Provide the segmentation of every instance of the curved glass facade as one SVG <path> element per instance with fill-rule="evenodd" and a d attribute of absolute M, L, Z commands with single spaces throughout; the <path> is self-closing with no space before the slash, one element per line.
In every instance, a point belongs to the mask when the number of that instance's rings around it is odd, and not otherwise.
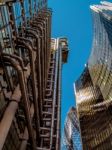
<path fill-rule="evenodd" d="M 80 122 L 81 133 L 82 137 L 83 149 L 86 150 L 111 150 L 112 148 L 112 18 L 112 3 L 107 2 L 103 1 L 105 2 L 101 2 L 101 5 L 95 5 L 91 6 L 92 14 L 94 22 L 93 30 L 94 34 L 92 50 L 88 63 L 83 73 L 80 78 L 76 81 L 75 86 L 75 90 L 77 106 L 78 115 Z"/>
<path fill-rule="evenodd" d="M 112 22 L 111 18 L 112 14 L 112 6 L 107 3 L 103 3 L 106 5 L 102 5 L 91 6 L 94 22 L 94 35 L 92 51 L 89 61 L 88 65 L 93 84 L 99 86 L 105 100 L 106 101 L 108 101 L 110 99 L 112 99 L 112 85 L 111 87 L 112 81 Z M 107 4 L 109 5 L 108 7 Z"/>

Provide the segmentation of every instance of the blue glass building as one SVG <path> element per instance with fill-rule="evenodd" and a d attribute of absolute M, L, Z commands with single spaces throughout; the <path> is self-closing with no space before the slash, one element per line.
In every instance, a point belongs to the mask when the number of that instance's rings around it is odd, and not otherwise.
<path fill-rule="evenodd" d="M 64 135 L 62 145 L 62 150 L 82 150 L 82 147 L 80 134 L 79 123 L 77 115 L 76 108 L 72 107 L 69 111 L 66 118 L 65 122 L 64 131 Z"/>

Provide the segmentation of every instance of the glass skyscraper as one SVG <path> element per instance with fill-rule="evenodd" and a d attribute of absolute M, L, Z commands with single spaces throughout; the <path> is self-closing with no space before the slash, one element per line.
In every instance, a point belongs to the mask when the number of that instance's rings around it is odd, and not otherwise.
<path fill-rule="evenodd" d="M 90 6 L 92 12 L 92 16 L 94 21 L 93 32 L 94 36 L 93 40 L 92 51 L 89 59 L 84 71 L 78 80 L 76 81 L 75 86 L 75 91 L 77 107 L 77 110 L 80 123 L 81 135 L 83 147 L 84 150 L 111 150 L 112 148 L 112 3 L 104 1 L 102 1 L 100 5 L 94 5 Z"/>
<path fill-rule="evenodd" d="M 63 139 L 62 146 L 62 150 L 82 150 L 82 146 L 81 141 L 80 132 L 79 123 L 77 115 L 76 108 L 72 107 L 72 109 L 71 107 L 68 113 L 65 121 L 64 132 L 63 138 L 62 141 Z"/>

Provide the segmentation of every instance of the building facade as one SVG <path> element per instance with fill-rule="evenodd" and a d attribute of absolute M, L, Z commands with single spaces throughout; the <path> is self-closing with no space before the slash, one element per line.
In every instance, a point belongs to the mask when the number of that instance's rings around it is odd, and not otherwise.
<path fill-rule="evenodd" d="M 61 100 L 61 74 L 62 64 L 67 63 L 68 49 L 68 42 L 66 38 L 51 39 L 51 22 L 52 10 L 47 7 L 47 0 L 36 1 L 38 0 L 20 0 L 14 1 L 6 0 L 0 2 L 0 68 L 0 150 L 55 150 L 60 150 L 60 124 L 61 116 L 60 118 Z"/>
<path fill-rule="evenodd" d="M 71 107 L 67 115 L 65 122 L 64 131 L 64 135 L 62 141 L 63 139 L 62 146 L 62 150 L 82 150 L 82 146 L 80 134 L 79 121 L 77 117 L 77 115 L 76 108 L 72 107 L 72 109 Z"/>
<path fill-rule="evenodd" d="M 93 31 L 94 29 L 94 34 L 92 50 L 88 63 L 86 66 L 84 71 L 78 80 L 76 81 L 75 86 L 75 91 L 77 107 L 78 115 L 80 122 L 81 135 L 82 139 L 83 147 L 84 150 L 111 150 L 112 148 L 112 94 L 112 31 L 112 3 L 104 1 L 99 5 L 95 5 L 91 6 L 91 9 L 94 22 Z"/>

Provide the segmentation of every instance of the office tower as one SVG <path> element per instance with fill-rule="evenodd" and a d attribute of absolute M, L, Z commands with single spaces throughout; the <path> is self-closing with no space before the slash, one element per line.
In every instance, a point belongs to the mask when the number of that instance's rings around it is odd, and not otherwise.
<path fill-rule="evenodd" d="M 81 138 L 80 136 L 79 123 L 77 115 L 76 108 L 72 107 L 71 107 L 67 115 L 65 122 L 64 131 L 64 135 L 62 141 L 63 139 L 62 145 L 63 143 L 62 147 L 62 150 L 82 150 Z"/>
<path fill-rule="evenodd" d="M 95 5 L 91 6 L 92 14 L 94 22 L 94 36 L 92 50 L 88 63 L 86 66 L 84 71 L 78 80 L 76 81 L 75 86 L 75 91 L 77 106 L 78 114 L 80 122 L 81 133 L 82 137 L 83 149 L 86 150 L 111 150 L 112 148 L 112 31 L 112 19 L 111 21 L 112 15 L 112 3 L 111 3 L 104 1 L 99 5 Z"/>
<path fill-rule="evenodd" d="M 1 14 L 0 23 L 0 150 L 55 150 L 60 150 L 60 123 L 61 93 L 61 72 L 62 64 L 67 63 L 68 49 L 68 42 L 66 38 L 51 39 L 51 22 L 52 10 L 47 7 L 47 1 L 45 0 L 38 1 L 34 0 L 7 0 L 0 2 L 0 16 Z"/>

